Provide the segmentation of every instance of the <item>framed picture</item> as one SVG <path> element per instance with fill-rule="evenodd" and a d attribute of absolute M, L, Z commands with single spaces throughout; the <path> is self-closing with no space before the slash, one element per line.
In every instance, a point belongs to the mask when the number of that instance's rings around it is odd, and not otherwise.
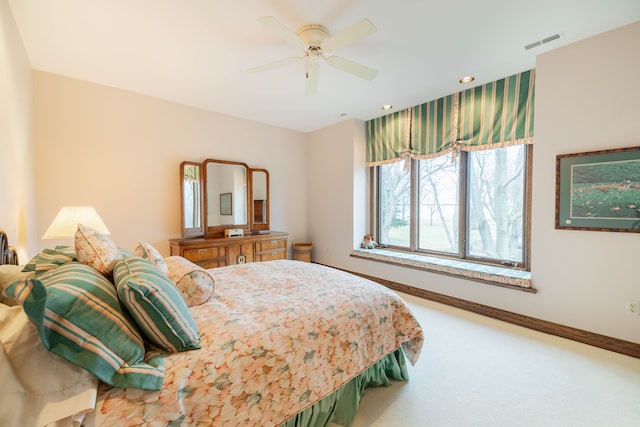
<path fill-rule="evenodd" d="M 640 146 L 617 149 L 561 155 L 556 156 L 556 229 L 568 229 L 625 232 L 640 232 Z"/>
<path fill-rule="evenodd" d="M 221 193 L 220 196 L 220 215 L 232 215 L 232 193 Z"/>

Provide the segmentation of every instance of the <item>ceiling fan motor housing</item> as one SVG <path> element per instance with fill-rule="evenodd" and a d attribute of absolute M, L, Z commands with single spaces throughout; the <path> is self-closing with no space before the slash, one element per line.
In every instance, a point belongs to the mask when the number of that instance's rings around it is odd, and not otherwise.
<path fill-rule="evenodd" d="M 329 37 L 329 33 L 327 29 L 323 26 L 318 24 L 309 24 L 299 28 L 296 34 L 308 44 L 308 46 L 315 48 L 320 48 L 322 43 Z"/>

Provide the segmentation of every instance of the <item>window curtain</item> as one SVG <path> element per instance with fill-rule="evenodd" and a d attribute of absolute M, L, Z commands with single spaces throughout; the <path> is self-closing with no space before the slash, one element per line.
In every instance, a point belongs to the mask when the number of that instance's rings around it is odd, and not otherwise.
<path fill-rule="evenodd" d="M 367 164 L 381 164 L 394 162 L 410 157 L 411 153 L 410 147 L 411 113 L 411 109 L 408 109 L 381 117 L 367 122 Z"/>
<path fill-rule="evenodd" d="M 469 151 L 533 143 L 533 133 L 535 70 L 531 70 L 457 93 L 386 116 L 367 121 L 367 166 L 373 166 L 398 161 L 408 158 L 430 158 L 462 150 Z"/>
<path fill-rule="evenodd" d="M 458 94 L 454 94 L 414 107 L 413 108 L 411 136 L 411 142 L 410 144 L 413 149 L 411 153 L 413 158 L 424 158 L 435 157 L 449 152 L 455 147 L 456 139 L 457 118 L 458 106 Z"/>
<path fill-rule="evenodd" d="M 468 150 L 503 147 L 505 146 L 532 143 L 533 139 L 533 111 L 535 70 L 530 70 L 497 81 L 463 91 L 459 94 L 460 98 L 458 117 L 457 141 L 459 149 Z"/>

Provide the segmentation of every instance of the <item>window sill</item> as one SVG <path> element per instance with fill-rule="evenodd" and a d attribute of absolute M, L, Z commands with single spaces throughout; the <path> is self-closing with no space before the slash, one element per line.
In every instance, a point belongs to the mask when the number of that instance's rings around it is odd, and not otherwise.
<path fill-rule="evenodd" d="M 489 284 L 534 293 L 538 291 L 532 287 L 531 273 L 526 271 L 444 258 L 435 257 L 412 253 L 383 249 L 354 249 L 351 253 L 352 257 L 360 258 L 375 261 L 437 273 L 450 275 Z"/>

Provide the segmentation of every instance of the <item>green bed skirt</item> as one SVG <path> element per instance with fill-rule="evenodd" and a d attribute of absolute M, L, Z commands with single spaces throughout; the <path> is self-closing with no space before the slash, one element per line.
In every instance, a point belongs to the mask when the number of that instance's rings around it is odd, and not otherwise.
<path fill-rule="evenodd" d="M 408 381 L 408 374 L 404 352 L 401 348 L 383 358 L 378 362 L 357 376 L 333 393 L 285 422 L 279 427 L 321 427 L 334 423 L 346 427 L 351 426 L 357 413 L 360 400 L 365 388 L 376 386 L 391 386 L 391 380 L 399 380 Z"/>

